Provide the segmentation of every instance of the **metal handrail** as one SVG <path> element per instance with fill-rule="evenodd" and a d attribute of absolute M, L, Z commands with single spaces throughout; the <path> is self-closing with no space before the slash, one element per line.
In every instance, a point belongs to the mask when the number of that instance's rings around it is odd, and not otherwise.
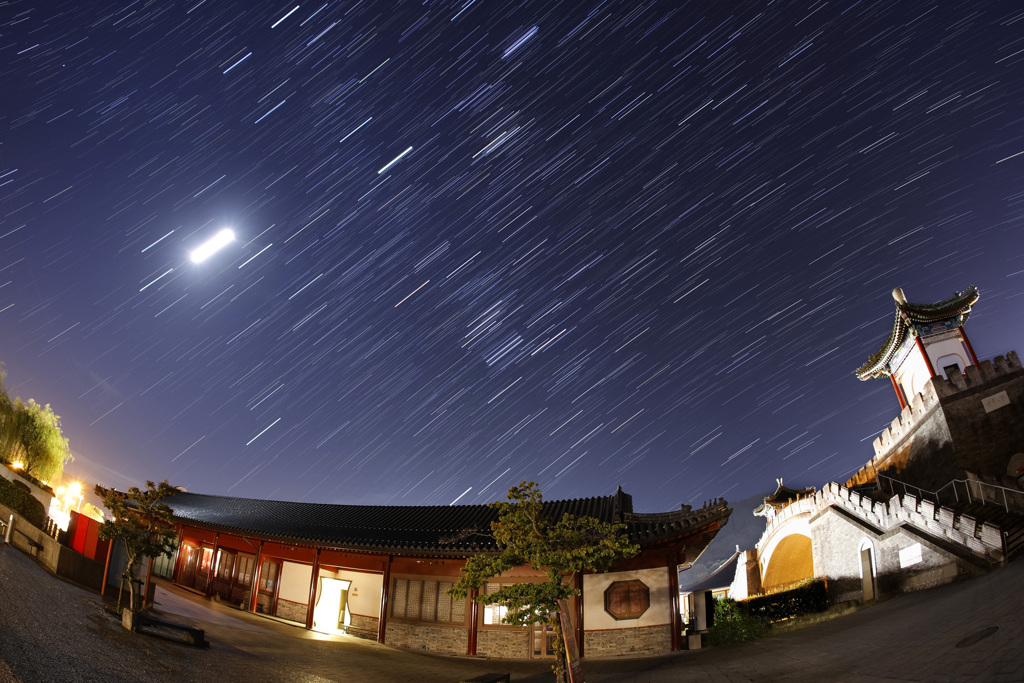
<path fill-rule="evenodd" d="M 952 487 L 956 503 L 961 502 L 956 484 L 964 484 L 967 505 L 974 503 L 971 496 L 971 486 L 976 485 L 982 493 L 978 498 L 978 502 L 985 505 L 986 499 L 984 493 L 985 489 L 1001 492 L 1005 511 L 1010 512 L 1007 493 L 1018 496 L 1024 496 L 1024 491 L 1017 490 L 977 480 L 954 479 L 949 482 L 934 492 L 928 491 L 885 475 L 878 473 L 877 477 L 902 486 L 905 494 L 909 493 L 908 489 L 913 489 L 920 494 L 926 494 L 935 503 L 941 505 L 941 494 L 947 487 Z M 918 495 L 919 499 L 926 496 Z M 896 493 L 893 487 L 891 492 Z"/>

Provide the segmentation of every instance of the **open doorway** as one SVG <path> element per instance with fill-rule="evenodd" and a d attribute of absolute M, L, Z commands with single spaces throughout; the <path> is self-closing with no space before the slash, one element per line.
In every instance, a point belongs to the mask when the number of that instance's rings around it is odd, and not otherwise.
<path fill-rule="evenodd" d="M 313 616 L 313 630 L 324 633 L 335 634 L 345 633 L 346 627 L 351 625 L 351 615 L 348 605 L 348 593 L 351 581 L 320 576 Z"/>

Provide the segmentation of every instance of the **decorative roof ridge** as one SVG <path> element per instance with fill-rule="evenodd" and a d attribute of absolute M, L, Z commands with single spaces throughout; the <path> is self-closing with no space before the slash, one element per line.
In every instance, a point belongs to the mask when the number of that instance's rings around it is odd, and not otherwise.
<path fill-rule="evenodd" d="M 978 288 L 972 285 L 963 292 L 954 292 L 953 296 L 940 302 L 929 304 L 908 302 L 901 287 L 894 289 L 892 295 L 895 301 L 896 315 L 890 334 L 880 349 L 869 357 L 867 361 L 854 372 L 861 381 L 888 376 L 892 373 L 888 365 L 904 341 L 913 323 L 918 322 L 922 323 L 959 316 L 963 316 L 961 323 L 966 322 L 972 307 L 981 297 Z"/>
<path fill-rule="evenodd" d="M 668 523 L 680 521 L 698 520 L 705 517 L 714 517 L 729 509 L 727 501 L 723 498 L 718 498 L 707 502 L 700 508 L 694 510 L 688 506 L 684 506 L 677 510 L 664 512 L 646 513 L 629 512 L 623 515 L 623 522 L 658 523 Z"/>
<path fill-rule="evenodd" d="M 980 296 L 978 288 L 972 285 L 963 292 L 956 292 L 949 298 L 939 302 L 929 304 L 908 302 L 904 299 L 896 302 L 897 307 L 904 315 L 916 320 L 927 320 L 952 316 L 966 312 L 979 300 Z"/>

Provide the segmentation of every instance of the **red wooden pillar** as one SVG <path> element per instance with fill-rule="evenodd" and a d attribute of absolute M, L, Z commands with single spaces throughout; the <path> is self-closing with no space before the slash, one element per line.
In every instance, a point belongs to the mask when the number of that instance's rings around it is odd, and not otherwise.
<path fill-rule="evenodd" d="M 474 599 L 479 595 L 479 590 L 472 590 L 469 595 L 470 605 L 470 620 L 468 640 L 467 654 L 473 656 L 477 654 L 478 629 L 479 611 L 479 603 Z"/>
<path fill-rule="evenodd" d="M 256 556 L 256 560 L 251 587 L 252 592 L 250 606 L 250 610 L 253 614 L 257 612 L 257 608 L 262 569 L 262 553 L 264 542 L 261 540 Z"/>
<path fill-rule="evenodd" d="M 176 528 L 178 539 L 174 569 L 172 573 L 172 580 L 176 583 L 180 583 L 180 575 L 182 559 L 182 548 L 184 544 L 183 531 L 183 527 L 179 524 Z"/>
<path fill-rule="evenodd" d="M 581 659 L 584 655 L 584 608 L 583 577 L 582 573 L 576 573 L 576 588 L 580 591 L 576 598 L 576 603 L 577 643 L 578 653 Z"/>
<path fill-rule="evenodd" d="M 212 555 L 211 566 L 208 573 L 207 582 L 204 592 L 206 597 L 209 598 L 212 596 L 213 585 L 219 561 L 218 560 L 219 540 L 220 532 L 217 532 L 215 536 L 215 541 L 213 546 Z"/>
<path fill-rule="evenodd" d="M 976 366 L 980 365 L 976 355 L 970 342 L 962 326 L 959 326 L 958 331 L 971 359 L 972 363 Z"/>
<path fill-rule="evenodd" d="M 890 378 L 900 404 L 901 410 L 907 406 L 907 403 L 897 382 L 893 374 L 889 374 Z"/>
<path fill-rule="evenodd" d="M 671 651 L 678 651 L 682 649 L 681 635 L 682 633 L 682 624 L 680 611 L 679 596 L 678 567 L 675 563 L 675 553 L 671 553 L 668 563 L 671 619 Z"/>
<path fill-rule="evenodd" d="M 389 610 L 390 596 L 391 572 L 391 564 L 394 557 L 390 554 L 384 564 L 383 571 L 381 595 L 378 625 L 378 630 L 377 643 L 385 644 L 387 620 L 387 615 Z"/>
<path fill-rule="evenodd" d="M 320 560 L 321 549 L 318 548 L 315 555 L 312 570 L 311 584 L 310 588 L 305 627 L 312 630 L 313 625 L 315 601 L 319 578 Z"/>
<path fill-rule="evenodd" d="M 915 339 L 917 347 L 926 365 L 928 371 L 931 377 L 935 377 L 936 373 L 924 346 L 920 336 L 916 336 Z"/>
<path fill-rule="evenodd" d="M 108 545 L 108 549 L 105 564 L 101 590 L 101 596 L 105 595 L 109 573 L 110 564 L 115 541 L 111 539 Z"/>

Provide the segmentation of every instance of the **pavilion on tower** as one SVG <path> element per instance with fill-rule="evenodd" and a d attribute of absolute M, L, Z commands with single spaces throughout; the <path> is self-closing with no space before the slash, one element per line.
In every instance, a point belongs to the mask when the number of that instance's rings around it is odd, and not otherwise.
<path fill-rule="evenodd" d="M 963 328 L 974 304 L 979 300 L 979 290 L 973 286 L 935 304 L 908 303 L 900 287 L 892 291 L 897 313 L 886 344 L 855 372 L 860 380 L 890 377 L 903 411 L 874 441 L 875 457 L 849 479 L 847 486 L 876 482 L 881 475 L 933 492 L 955 479 L 990 477 L 992 482 L 1017 488 L 1024 479 L 1024 372 L 1016 351 L 980 363 Z"/>
<path fill-rule="evenodd" d="M 892 331 L 881 349 L 855 372 L 861 381 L 889 376 L 902 409 L 921 391 L 928 380 L 939 375 L 948 380 L 951 373 L 963 373 L 968 365 L 980 365 L 963 327 L 980 295 L 977 288 L 973 286 L 962 292 L 956 292 L 951 298 L 932 304 L 909 303 L 901 288 L 894 289 L 892 295 L 895 301 L 896 313 Z"/>

